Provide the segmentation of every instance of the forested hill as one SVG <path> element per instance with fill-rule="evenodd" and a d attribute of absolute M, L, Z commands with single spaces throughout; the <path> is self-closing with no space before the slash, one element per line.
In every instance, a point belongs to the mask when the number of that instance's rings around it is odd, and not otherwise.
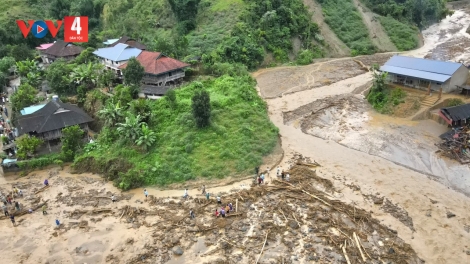
<path fill-rule="evenodd" d="M 103 40 L 127 35 L 140 40 L 153 50 L 157 50 L 178 58 L 187 60 L 202 57 L 204 62 L 212 65 L 216 63 L 241 63 L 252 69 L 262 65 L 267 66 L 294 60 L 300 64 L 310 63 L 313 57 L 368 54 L 381 51 L 402 50 L 417 48 L 419 30 L 424 28 L 446 16 L 449 12 L 445 7 L 445 0 L 241 0 L 79 0 L 75 1 L 63 0 L 2 0 L 0 4 L 0 9 L 5 10 L 0 16 L 0 58 L 9 54 L 24 60 L 26 45 L 31 48 L 52 39 L 36 39 L 30 36 L 25 42 L 15 23 L 15 19 L 61 19 L 67 15 L 81 15 L 89 17 L 90 41 L 85 45 L 97 48 Z M 332 49 L 334 45 L 343 47 L 344 52 L 341 54 Z M 382 44 L 381 39 L 385 39 L 387 44 Z M 324 34 L 335 34 L 334 38 Z"/>

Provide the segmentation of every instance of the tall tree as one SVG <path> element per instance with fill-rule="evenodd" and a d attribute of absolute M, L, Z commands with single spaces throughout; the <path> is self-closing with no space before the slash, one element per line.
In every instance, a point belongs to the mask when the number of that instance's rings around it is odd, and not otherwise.
<path fill-rule="evenodd" d="M 127 62 L 127 67 L 123 70 L 124 80 L 127 85 L 140 87 L 140 85 L 145 72 L 144 68 L 140 63 L 135 57 L 133 57 Z"/>
<path fill-rule="evenodd" d="M 0 72 L 5 73 L 9 73 L 10 68 L 14 66 L 15 64 L 15 59 L 12 57 L 8 57 L 8 56 L 6 57 L 2 57 L 4 58 L 0 59 Z"/>
<path fill-rule="evenodd" d="M 63 161 L 73 161 L 73 159 L 78 151 L 84 143 L 83 140 L 84 131 L 77 125 L 68 127 L 62 129 L 62 145 L 61 154 Z"/>
<path fill-rule="evenodd" d="M 35 88 L 30 85 L 26 83 L 20 85 L 17 91 L 11 96 L 11 100 L 12 106 L 14 112 L 17 112 L 24 108 L 34 104 L 38 101 L 37 100 L 36 96 L 38 92 Z"/>
<path fill-rule="evenodd" d="M 192 112 L 196 122 L 197 127 L 202 128 L 206 127 L 210 124 L 211 110 L 210 100 L 210 96 L 208 92 L 204 90 L 199 90 L 193 95 L 192 100 Z"/>
<path fill-rule="evenodd" d="M 91 89 L 95 87 L 96 83 L 97 83 L 98 75 L 103 65 L 99 64 L 94 64 L 90 62 L 87 64 L 81 64 L 74 68 L 70 76 L 75 83 L 83 86 L 87 88 L 87 89 Z"/>
<path fill-rule="evenodd" d="M 70 73 L 71 75 L 71 68 L 67 62 L 61 59 L 56 61 L 49 65 L 50 66 L 46 69 L 46 73 L 45 75 L 49 85 L 54 92 L 62 95 L 65 94 L 70 94 L 75 93 L 75 86 L 71 82 Z"/>

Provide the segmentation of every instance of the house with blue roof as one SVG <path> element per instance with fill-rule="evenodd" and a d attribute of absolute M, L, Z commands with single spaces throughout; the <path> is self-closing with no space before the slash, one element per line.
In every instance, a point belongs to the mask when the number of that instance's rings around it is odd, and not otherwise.
<path fill-rule="evenodd" d="M 430 89 L 434 91 L 438 91 L 442 88 L 442 92 L 451 92 L 457 89 L 460 85 L 466 84 L 469 74 L 469 69 L 464 65 L 460 63 L 434 60 L 410 57 L 395 55 L 387 61 L 384 65 L 380 67 L 380 71 L 388 73 L 387 80 L 389 82 L 420 89 Z"/>
<path fill-rule="evenodd" d="M 114 71 L 118 75 L 116 76 L 121 76 L 121 71 L 118 67 L 126 63 L 129 59 L 133 57 L 137 57 L 143 50 L 121 43 L 119 43 L 114 46 L 98 49 L 92 53 L 98 57 L 99 57 L 100 61 L 106 68 Z"/>

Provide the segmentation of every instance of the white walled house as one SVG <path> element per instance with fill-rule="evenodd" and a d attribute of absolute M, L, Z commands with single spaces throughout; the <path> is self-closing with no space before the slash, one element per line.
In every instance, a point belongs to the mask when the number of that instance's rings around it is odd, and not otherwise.
<path fill-rule="evenodd" d="M 118 77 L 122 76 L 121 70 L 119 67 L 127 62 L 130 58 L 139 56 L 142 50 L 132 47 L 126 44 L 119 43 L 113 47 L 101 48 L 92 53 L 99 58 L 101 63 L 105 66 L 106 69 L 109 69 L 114 71 Z"/>

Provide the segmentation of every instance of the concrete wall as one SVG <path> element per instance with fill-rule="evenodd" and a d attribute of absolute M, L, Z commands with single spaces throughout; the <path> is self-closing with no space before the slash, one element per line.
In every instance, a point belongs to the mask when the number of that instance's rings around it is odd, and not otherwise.
<path fill-rule="evenodd" d="M 450 84 L 452 91 L 458 89 L 456 86 L 460 86 L 464 84 L 466 84 L 469 73 L 469 69 L 463 65 L 461 65 L 461 66 L 452 76 L 451 81 L 450 79 Z"/>

